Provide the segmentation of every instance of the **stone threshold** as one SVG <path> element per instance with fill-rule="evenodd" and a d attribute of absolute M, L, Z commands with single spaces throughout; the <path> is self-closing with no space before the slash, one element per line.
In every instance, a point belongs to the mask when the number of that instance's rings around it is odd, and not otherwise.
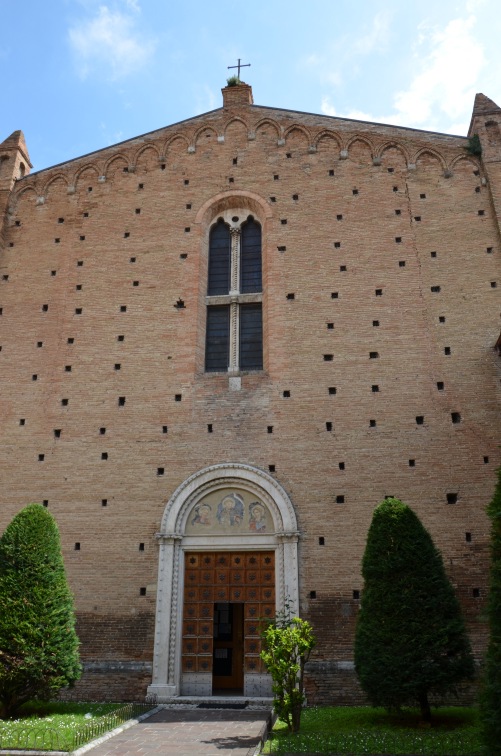
<path fill-rule="evenodd" d="M 177 696 L 163 699 L 161 703 L 158 704 L 159 708 L 187 708 L 194 709 L 202 705 L 204 709 L 215 709 L 219 708 L 229 709 L 233 706 L 241 710 L 243 704 L 246 710 L 255 710 L 272 709 L 273 701 L 272 697 L 257 697 L 241 696 L 233 695 L 201 696 Z"/>

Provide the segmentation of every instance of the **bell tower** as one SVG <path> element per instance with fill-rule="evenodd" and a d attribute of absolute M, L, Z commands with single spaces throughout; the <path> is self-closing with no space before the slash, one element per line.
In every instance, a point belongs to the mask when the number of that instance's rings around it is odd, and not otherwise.
<path fill-rule="evenodd" d="M 2 219 L 0 223 L 0 241 L 3 241 L 3 229 L 7 220 L 6 215 L 9 202 L 9 196 L 16 181 L 22 178 L 29 173 L 32 167 L 26 146 L 24 136 L 22 131 L 19 130 L 12 133 L 5 141 L 0 144 L 0 218 Z"/>
<path fill-rule="evenodd" d="M 470 139 L 477 135 L 479 139 L 481 148 L 481 159 L 498 221 L 498 230 L 501 234 L 499 226 L 499 219 L 501 215 L 501 108 L 494 102 L 483 94 L 478 92 L 475 98 L 473 112 L 468 134 Z"/>

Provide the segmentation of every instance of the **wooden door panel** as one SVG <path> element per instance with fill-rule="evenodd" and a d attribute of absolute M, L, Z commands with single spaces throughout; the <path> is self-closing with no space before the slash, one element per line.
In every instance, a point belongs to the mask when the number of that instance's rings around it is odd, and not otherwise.
<path fill-rule="evenodd" d="M 264 670 L 259 655 L 261 648 L 260 634 L 264 626 L 263 617 L 273 618 L 275 609 L 274 551 L 264 552 L 194 552 L 185 554 L 185 578 L 183 623 L 182 668 L 184 672 L 213 672 L 213 688 L 243 690 L 243 671 L 256 673 Z M 225 648 L 222 641 L 214 640 L 214 607 L 216 603 L 232 604 L 235 622 L 235 635 Z M 221 669 L 222 657 L 226 653 L 226 672 L 230 669 L 230 674 L 215 674 Z M 216 650 L 221 655 L 218 662 L 215 658 Z"/>

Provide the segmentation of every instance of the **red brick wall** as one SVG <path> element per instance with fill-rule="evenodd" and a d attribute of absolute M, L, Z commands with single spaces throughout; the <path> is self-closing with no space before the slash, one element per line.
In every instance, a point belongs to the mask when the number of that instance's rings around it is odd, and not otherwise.
<path fill-rule="evenodd" d="M 147 687 L 151 682 L 151 671 L 138 672 L 127 669 L 121 671 L 104 668 L 100 670 L 91 670 L 85 671 L 80 681 L 77 682 L 73 688 L 61 691 L 59 696 L 62 700 L 83 701 L 139 702 L 144 701 Z"/>
<path fill-rule="evenodd" d="M 492 493 L 499 456 L 499 358 L 492 348 L 499 334 L 500 246 L 489 186 L 481 183 L 483 168 L 467 155 L 463 138 L 238 104 L 24 178 L 13 189 L 0 257 L 0 410 L 1 528 L 26 502 L 46 500 L 60 527 L 66 564 L 81 622 L 84 659 L 152 659 L 151 632 L 156 599 L 157 547 L 155 537 L 166 502 L 177 486 L 195 471 L 216 462 L 243 462 L 267 470 L 271 466 L 294 502 L 300 527 L 300 587 L 303 613 L 312 620 L 321 640 L 314 658 L 327 664 L 350 660 L 356 609 L 352 591 L 362 589 L 360 562 L 373 509 L 386 494 L 400 497 L 416 510 L 436 541 L 465 609 L 477 657 L 485 647 L 486 629 L 481 617 L 487 585 L 487 521 L 483 512 Z M 197 213 L 213 196 L 247 191 L 259 195 L 270 211 L 264 226 L 264 269 L 265 371 L 242 376 L 242 391 L 229 391 L 227 376 L 203 373 L 206 227 L 196 222 Z M 337 670 L 331 679 L 317 672 L 317 698 L 353 696 L 353 674 Z M 447 493 L 458 493 L 457 504 L 447 504 Z M 452 412 L 460 413 L 461 423 L 452 423 Z"/>

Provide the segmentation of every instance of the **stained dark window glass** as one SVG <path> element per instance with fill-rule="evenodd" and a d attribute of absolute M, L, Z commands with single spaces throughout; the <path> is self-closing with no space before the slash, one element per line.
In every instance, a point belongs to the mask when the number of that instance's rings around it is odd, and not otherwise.
<path fill-rule="evenodd" d="M 241 293 L 249 293 L 260 292 L 262 289 L 262 281 L 261 226 L 251 218 L 242 226 L 241 235 L 241 248 L 240 271 L 241 278 L 240 287 Z"/>
<path fill-rule="evenodd" d="M 262 236 L 261 225 L 249 216 L 236 230 L 236 237 L 232 239 L 229 225 L 221 219 L 211 228 L 209 238 L 208 281 L 207 297 L 219 297 L 217 304 L 207 303 L 206 352 L 205 369 L 209 372 L 233 370 L 263 370 L 262 305 L 261 301 L 262 283 Z M 238 358 L 230 355 L 230 340 L 236 342 Z M 235 266 L 239 271 L 239 280 L 232 285 L 231 278 Z M 260 301 L 245 303 L 246 298 Z M 240 219 L 232 218 L 235 223 Z M 244 297 L 250 294 L 255 296 Z"/>
<path fill-rule="evenodd" d="M 211 229 L 209 243 L 209 262 L 208 285 L 208 296 L 228 294 L 230 289 L 231 253 L 231 247 L 229 227 L 222 221 L 220 221 Z"/>
<path fill-rule="evenodd" d="M 207 308 L 206 349 L 206 363 L 205 367 L 206 371 L 227 371 L 229 363 L 229 323 L 230 305 L 224 305 L 222 306 L 211 306 Z"/>
<path fill-rule="evenodd" d="M 240 305 L 240 358 L 239 362 L 241 370 L 261 370 L 263 367 L 263 350 L 262 327 L 262 306 L 260 302 L 253 304 Z"/>

